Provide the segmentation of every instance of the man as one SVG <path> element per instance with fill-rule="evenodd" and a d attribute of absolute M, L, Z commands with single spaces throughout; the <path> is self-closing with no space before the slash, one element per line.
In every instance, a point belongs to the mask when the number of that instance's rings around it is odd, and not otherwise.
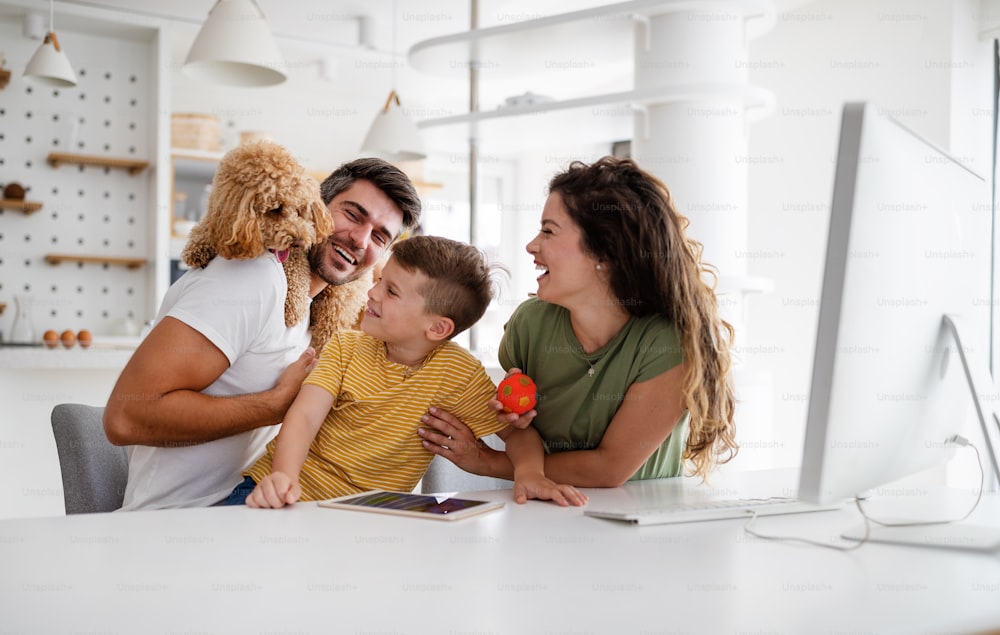
<path fill-rule="evenodd" d="M 241 472 L 260 456 L 316 360 L 316 349 L 306 347 L 310 338 L 305 321 L 276 333 L 246 333 L 242 326 L 262 323 L 259 314 L 275 309 L 249 300 L 219 298 L 220 282 L 199 301 L 195 296 L 186 307 L 174 306 L 166 310 L 136 350 L 117 381 L 105 409 L 104 428 L 111 443 L 129 447 L 129 476 L 122 510 L 206 506 L 222 501 L 242 479 Z M 315 297 L 330 286 L 346 285 L 368 273 L 403 230 L 418 224 L 421 204 L 413 184 L 403 172 L 382 160 L 369 158 L 352 161 L 335 170 L 321 185 L 321 193 L 336 227 L 328 240 L 310 249 L 311 296 Z M 226 280 L 223 288 L 252 289 L 253 281 Z"/>

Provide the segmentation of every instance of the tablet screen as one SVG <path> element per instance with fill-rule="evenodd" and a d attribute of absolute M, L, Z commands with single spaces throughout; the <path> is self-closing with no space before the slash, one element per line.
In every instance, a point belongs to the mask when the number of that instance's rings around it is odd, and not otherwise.
<path fill-rule="evenodd" d="M 454 519 L 501 508 L 504 503 L 451 497 L 384 491 L 373 491 L 360 494 L 337 498 L 317 503 L 323 507 L 355 509 L 443 519 Z"/>

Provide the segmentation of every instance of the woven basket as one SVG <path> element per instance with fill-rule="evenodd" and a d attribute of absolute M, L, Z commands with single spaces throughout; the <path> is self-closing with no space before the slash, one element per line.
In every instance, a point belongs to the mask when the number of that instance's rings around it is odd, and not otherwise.
<path fill-rule="evenodd" d="M 220 139 L 220 129 L 218 117 L 212 115 L 199 113 L 174 113 L 171 118 L 171 143 L 173 147 L 209 151 L 219 151 L 221 146 Z"/>

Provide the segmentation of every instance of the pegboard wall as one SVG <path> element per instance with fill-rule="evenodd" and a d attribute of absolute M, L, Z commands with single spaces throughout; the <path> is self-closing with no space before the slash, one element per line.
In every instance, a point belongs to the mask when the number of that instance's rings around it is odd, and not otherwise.
<path fill-rule="evenodd" d="M 30 214 L 10 209 L 0 210 L 0 302 L 8 304 L 0 320 L 0 330 L 8 340 L 15 314 L 15 295 L 28 297 L 34 330 L 39 339 L 45 330 L 88 329 L 96 335 L 126 335 L 154 316 L 147 315 L 153 277 L 155 200 L 155 182 L 152 168 L 134 175 L 122 168 L 69 164 L 54 167 L 46 161 L 50 152 L 71 153 L 122 159 L 151 161 L 157 109 L 151 74 L 153 50 L 151 43 L 59 31 L 60 41 L 78 76 L 75 88 L 51 88 L 30 84 L 22 78 L 23 69 L 40 42 L 22 36 L 19 24 L 0 22 L 0 40 L 12 77 L 6 88 L 0 91 L 0 184 L 18 183 L 27 189 L 26 200 L 42 203 L 41 209 Z M 132 270 L 121 264 L 63 262 L 55 266 L 44 259 L 50 253 L 103 257 L 146 258 L 147 265 Z"/>

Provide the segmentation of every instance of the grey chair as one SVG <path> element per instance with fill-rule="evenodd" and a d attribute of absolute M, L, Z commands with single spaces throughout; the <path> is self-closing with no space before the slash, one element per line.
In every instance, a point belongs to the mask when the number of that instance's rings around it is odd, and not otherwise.
<path fill-rule="evenodd" d="M 513 482 L 509 480 L 480 476 L 466 472 L 440 456 L 435 456 L 431 462 L 421 481 L 421 492 L 426 494 L 462 491 L 475 491 L 513 488 Z M 489 446 L 500 450 L 504 449 L 504 442 L 494 435 L 490 435 L 482 440 Z"/>
<path fill-rule="evenodd" d="M 51 412 L 51 423 L 58 454 L 64 491 L 65 510 L 67 514 L 107 512 L 120 508 L 123 501 L 128 472 L 128 461 L 125 448 L 112 445 L 107 439 L 103 425 L 104 408 L 79 404 L 65 403 L 56 405 Z"/>

